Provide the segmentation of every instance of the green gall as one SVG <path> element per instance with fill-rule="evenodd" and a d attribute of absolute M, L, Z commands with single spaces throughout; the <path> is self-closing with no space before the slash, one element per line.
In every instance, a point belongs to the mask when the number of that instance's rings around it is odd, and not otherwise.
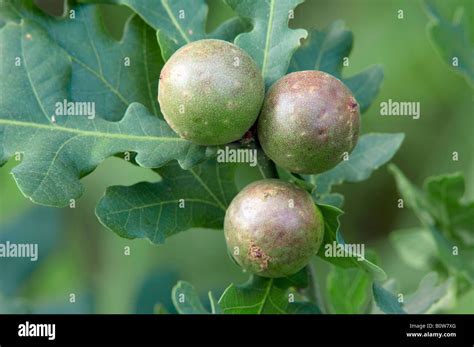
<path fill-rule="evenodd" d="M 257 65 L 248 54 L 238 47 L 226 41 L 212 39 L 192 42 L 182 47 L 171 56 L 162 69 L 159 82 L 158 99 L 164 118 L 173 130 L 183 138 L 200 145 L 216 145 L 229 143 L 240 139 L 255 122 L 262 106 L 264 95 L 264 81 Z"/>

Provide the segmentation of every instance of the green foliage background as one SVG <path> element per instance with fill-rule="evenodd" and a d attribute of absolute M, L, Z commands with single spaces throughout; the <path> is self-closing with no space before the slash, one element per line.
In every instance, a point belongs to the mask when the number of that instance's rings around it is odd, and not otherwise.
<path fill-rule="evenodd" d="M 166 240 L 165 245 L 155 245 L 143 240 L 130 241 L 122 239 L 104 228 L 95 217 L 93 207 L 109 185 L 128 185 L 142 181 L 155 181 L 157 176 L 151 171 L 140 169 L 117 158 L 109 158 L 84 180 L 85 193 L 74 209 L 62 209 L 53 215 L 46 213 L 26 214 L 36 207 L 22 196 L 8 172 L 17 164 L 13 159 L 0 171 L 0 234 L 9 232 L 9 224 L 34 220 L 39 233 L 53 228 L 47 218 L 56 218 L 60 234 L 56 245 L 41 266 L 17 288 L 11 288 L 11 295 L 34 303 L 38 309 L 49 307 L 58 311 L 68 298 L 69 293 L 76 293 L 78 298 L 75 311 L 104 313 L 153 312 L 155 302 L 161 302 L 159 310 L 175 312 L 171 301 L 171 289 L 178 279 L 192 283 L 205 303 L 210 289 L 218 296 L 231 282 L 240 283 L 248 278 L 229 260 L 222 231 L 200 230 L 178 234 Z M 295 19 L 290 25 L 294 28 L 322 28 L 337 19 L 343 19 L 355 38 L 349 67 L 344 68 L 344 76 L 350 76 L 373 64 L 382 64 L 385 76 L 380 93 L 363 118 L 363 132 L 403 132 L 407 135 L 393 162 L 418 186 L 428 176 L 458 171 L 465 173 L 467 199 L 474 199 L 474 126 L 472 90 L 466 80 L 447 66 L 428 39 L 426 26 L 429 20 L 419 1 L 395 0 L 379 1 L 309 0 L 295 10 Z M 335 189 L 345 195 L 345 213 L 341 219 L 347 242 L 363 242 L 381 255 L 380 263 L 386 272 L 397 281 L 402 291 L 414 292 L 425 272 L 411 268 L 397 255 L 388 237 L 391 231 L 419 225 L 415 216 L 406 209 L 400 210 L 395 206 L 399 195 L 393 178 L 384 167 L 374 173 L 369 180 L 356 184 L 346 184 Z M 389 100 L 420 101 L 422 118 L 416 120 L 406 117 L 383 117 L 379 115 L 379 102 Z M 102 9 L 110 31 L 119 39 L 124 21 L 130 12 L 126 9 L 105 5 Z M 209 0 L 210 11 L 207 32 L 212 31 L 218 24 L 234 15 L 233 11 L 219 0 Z M 474 312 L 474 294 L 472 290 L 448 312 Z M 319 259 L 315 259 L 316 277 L 322 280 L 330 267 Z M 452 151 L 459 151 L 460 160 L 456 162 L 451 159 Z M 397 19 L 398 9 L 404 9 L 404 20 Z M 131 256 L 124 256 L 125 246 L 130 246 Z M 442 9 L 451 17 L 451 6 Z"/>

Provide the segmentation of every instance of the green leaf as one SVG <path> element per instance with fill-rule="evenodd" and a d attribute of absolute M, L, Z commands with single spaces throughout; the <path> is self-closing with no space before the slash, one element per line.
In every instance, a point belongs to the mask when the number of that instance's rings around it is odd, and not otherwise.
<path fill-rule="evenodd" d="M 474 248 L 463 247 L 448 238 L 437 228 L 433 226 L 429 228 L 437 245 L 439 259 L 444 263 L 446 267 L 455 273 L 461 275 L 459 276 L 464 277 L 472 284 L 474 284 L 474 262 L 471 260 L 474 259 Z"/>
<path fill-rule="evenodd" d="M 134 103 L 129 106 L 124 117 L 118 122 L 111 122 L 98 118 L 90 119 L 84 116 L 58 116 L 53 123 L 52 117 L 55 113 L 56 103 L 69 99 L 68 91 L 71 74 L 71 61 L 66 53 L 53 42 L 45 31 L 36 24 L 28 20 L 23 20 L 21 24 L 9 23 L 0 32 L 0 37 L 4 50 L 3 68 L 0 77 L 0 87 L 4 97 L 0 106 L 0 164 L 4 164 L 14 153 L 23 153 L 22 162 L 12 170 L 13 177 L 23 194 L 35 203 L 60 207 L 68 205 L 71 199 L 78 199 L 82 194 L 84 189 L 79 179 L 94 170 L 103 160 L 117 153 L 128 151 L 137 153 L 135 160 L 140 165 L 146 167 L 159 167 L 172 160 L 177 159 L 182 167 L 188 168 L 207 158 L 211 151 L 205 147 L 195 145 L 178 137 L 165 122 L 150 114 L 142 104 Z M 16 57 L 21 57 L 22 66 L 13 66 Z M 18 103 L 20 97 L 24 102 Z"/>
<path fill-rule="evenodd" d="M 234 17 L 224 22 L 219 26 L 212 32 L 208 34 L 208 38 L 217 39 L 233 42 L 236 36 L 241 33 L 250 29 L 250 24 L 246 21 L 243 20 L 238 17 Z"/>
<path fill-rule="evenodd" d="M 369 178 L 373 171 L 389 161 L 399 149 L 404 138 L 404 134 L 399 133 L 397 134 L 368 134 L 364 135 L 359 139 L 358 143 L 347 161 L 343 161 L 334 168 L 318 175 L 306 176 L 310 181 L 316 184 L 316 202 L 322 200 L 326 194 L 329 194 L 333 185 L 337 185 L 346 182 L 358 182 Z"/>
<path fill-rule="evenodd" d="M 435 272 L 430 272 L 421 280 L 417 290 L 412 294 L 406 297 L 404 307 L 407 313 L 416 314 L 429 313 L 436 304 L 446 298 L 452 285 L 453 285 L 454 279 L 450 278 L 439 284 L 439 275 Z"/>
<path fill-rule="evenodd" d="M 308 287 L 308 270 L 305 268 L 295 274 L 287 277 L 273 279 L 260 277 L 252 275 L 248 282 L 242 285 L 236 285 L 232 284 L 225 290 L 220 299 L 219 303 L 223 313 L 228 314 L 273 314 L 296 313 L 319 313 L 319 310 L 315 304 L 307 302 L 291 302 L 288 292 L 289 288 L 298 288 L 300 289 Z"/>
<path fill-rule="evenodd" d="M 117 4 L 118 5 L 125 5 L 141 16 L 151 27 L 158 31 L 162 31 L 168 38 L 180 46 L 193 41 L 205 38 L 205 22 L 208 9 L 204 0 L 164 0 L 154 1 L 132 0 L 90 0 L 86 2 Z"/>
<path fill-rule="evenodd" d="M 328 73 L 342 80 L 351 90 L 359 104 L 361 112 L 366 111 L 375 98 L 380 88 L 383 78 L 383 69 L 379 66 L 373 66 L 354 76 L 347 78 L 343 78 L 341 73 L 344 59 L 348 57 L 352 48 L 353 40 L 352 32 L 345 29 L 344 22 L 339 20 L 334 22 L 320 31 L 316 29 L 311 30 L 308 37 L 300 48 L 294 54 L 289 67 L 289 72 L 308 70 L 320 70 Z"/>
<path fill-rule="evenodd" d="M 10 4 L 14 2 L 11 0 L 4 0 L 0 1 L 0 28 L 4 26 L 8 21 L 14 21 L 18 19 L 18 15 L 14 10 Z"/>
<path fill-rule="evenodd" d="M 331 312 L 339 314 L 359 314 L 364 313 L 369 301 L 369 297 L 372 280 L 366 272 L 359 268 L 344 269 L 339 267 L 333 267 L 327 278 L 327 296 Z"/>
<path fill-rule="evenodd" d="M 146 238 L 155 243 L 163 243 L 165 239 L 179 232 L 198 227 L 221 229 L 227 206 L 237 193 L 234 181 L 235 164 L 219 164 L 212 160 L 188 170 L 182 170 L 175 164 L 171 164 L 156 170 L 162 176 L 162 181 L 153 183 L 143 182 L 128 187 L 120 186 L 113 186 L 108 188 L 104 196 L 99 202 L 96 209 L 96 213 L 102 224 L 122 237 L 129 238 Z"/>
<path fill-rule="evenodd" d="M 328 193 L 330 194 L 325 194 L 321 195 L 316 198 L 317 203 L 324 205 L 330 205 L 338 208 L 342 208 L 345 199 L 343 195 L 338 193 Z"/>
<path fill-rule="evenodd" d="M 150 28 L 137 16 L 133 16 L 127 21 L 124 31 L 124 36 L 120 42 L 111 38 L 106 30 L 98 7 L 86 5 L 71 7 L 75 14 L 75 19 L 68 17 L 61 18 L 48 16 L 34 6 L 32 0 L 24 0 L 16 2 L 8 1 L 6 6 L 17 14 L 17 19 L 28 19 L 40 25 L 62 49 L 61 55 L 65 55 L 70 62 L 73 74 L 69 80 L 70 97 L 67 101 L 94 102 L 96 116 L 109 120 L 120 120 L 129 105 L 134 102 L 138 102 L 146 106 L 156 116 L 161 116 L 157 99 L 157 91 L 160 70 L 163 64 L 154 31 Z M 13 61 L 6 61 L 4 69 L 12 70 Z M 39 59 L 43 59 L 47 52 L 38 49 Z M 70 39 L 76 37 L 82 39 Z"/>
<path fill-rule="evenodd" d="M 437 247 L 434 239 L 430 231 L 424 228 L 411 228 L 409 229 L 397 230 L 390 233 L 389 237 L 398 255 L 408 264 L 417 269 L 426 270 L 432 268 L 433 262 L 437 257 Z"/>
<path fill-rule="evenodd" d="M 168 60 L 174 53 L 174 52 L 187 43 L 201 39 L 218 39 L 232 42 L 236 36 L 247 28 L 243 21 L 238 18 L 231 18 L 231 19 L 223 23 L 213 32 L 209 34 L 200 36 L 175 38 L 175 36 L 171 36 L 167 29 L 168 29 L 162 22 L 160 26 L 162 29 L 158 28 L 157 37 L 164 61 Z M 187 33 L 193 32 L 193 29 L 189 29 Z M 204 3 L 202 6 L 206 6 L 206 13 L 207 11 L 207 7 Z M 203 18 L 203 26 L 205 22 L 205 18 Z M 197 6 L 197 3 L 192 2 Z"/>
<path fill-rule="evenodd" d="M 470 247 L 474 246 L 474 200 L 466 203 L 462 201 L 465 190 L 465 185 L 464 176 L 460 173 L 453 174 L 427 178 L 424 184 L 424 189 L 427 193 L 427 197 L 433 206 L 437 221 L 441 229 L 446 231 L 454 239 L 459 241 L 463 244 Z"/>
<path fill-rule="evenodd" d="M 390 314 L 402 314 L 406 313 L 399 302 L 396 296 L 381 285 L 375 282 L 374 281 L 372 288 L 373 292 L 374 300 L 379 309 L 383 312 Z"/>
<path fill-rule="evenodd" d="M 464 76 L 469 83 L 474 87 L 474 47 L 472 39 L 469 35 L 473 33 L 474 20 L 472 12 L 472 3 L 467 6 L 468 2 L 452 1 L 448 4 L 454 9 L 454 13 L 447 14 L 442 9 L 443 2 L 432 0 L 424 0 L 424 7 L 430 18 L 427 28 L 428 34 L 434 46 L 444 62 Z M 457 67 L 454 63 L 454 59 L 457 59 Z"/>
<path fill-rule="evenodd" d="M 462 199 L 464 192 L 464 179 L 459 173 L 428 178 L 425 182 L 423 191 L 413 185 L 396 166 L 390 165 L 389 170 L 394 176 L 400 193 L 406 205 L 411 208 L 420 221 L 423 227 L 430 231 L 437 247 L 439 259 L 452 271 L 467 277 L 470 282 L 474 284 L 474 264 L 472 260 L 474 256 L 474 248 L 471 242 L 474 232 L 473 216 L 474 202 L 465 203 Z"/>
<path fill-rule="evenodd" d="M 105 3 L 121 5 L 127 6 L 136 13 L 157 32 L 157 36 L 161 49 L 163 58 L 166 60 L 180 47 L 190 42 L 202 39 L 209 38 L 220 39 L 228 41 L 232 41 L 236 35 L 247 29 L 246 23 L 237 18 L 233 18 L 221 24 L 214 32 L 207 34 L 205 30 L 208 7 L 204 0 L 158 0 L 154 1 L 132 0 L 83 0 L 83 2 Z"/>
<path fill-rule="evenodd" d="M 327 205 L 322 205 L 318 204 L 318 206 L 323 215 L 325 224 L 324 237 L 323 242 L 317 255 L 328 262 L 340 267 L 347 268 L 357 267 L 364 270 L 373 278 L 377 280 L 382 280 L 386 279 L 386 273 L 379 267 L 364 257 L 364 254 L 346 254 L 343 256 L 335 256 L 329 250 L 334 248 L 334 244 L 338 247 L 343 246 L 345 243 L 339 228 L 339 218 L 343 212 L 339 209 L 333 206 Z"/>
<path fill-rule="evenodd" d="M 290 288 L 304 289 L 308 287 L 310 279 L 309 276 L 309 271 L 310 271 L 308 267 L 306 267 L 301 270 L 293 275 L 281 278 L 278 278 L 276 284 L 277 285 L 284 288 Z"/>
<path fill-rule="evenodd" d="M 162 52 L 163 60 L 168 60 L 174 52 L 182 46 L 193 41 L 204 39 L 219 39 L 228 41 L 232 41 L 240 33 L 245 30 L 246 26 L 239 18 L 233 18 L 223 23 L 213 32 L 209 34 L 205 34 L 205 26 L 208 8 L 206 4 L 203 0 L 192 1 L 188 0 L 181 0 L 175 1 L 161 0 L 162 7 L 165 11 L 166 16 L 170 18 L 171 22 L 161 20 L 156 23 L 157 37 Z M 158 12 L 162 10 L 158 4 Z"/>
<path fill-rule="evenodd" d="M 261 70 L 264 78 L 266 87 L 270 87 L 273 83 L 281 77 L 286 74 L 292 55 L 300 45 L 300 40 L 308 35 L 305 29 L 288 29 L 289 14 L 296 6 L 303 2 L 303 0 L 272 0 L 266 1 L 244 0 L 224 0 L 241 18 L 250 21 L 253 27 L 251 31 L 247 33 L 243 33 L 237 36 L 234 43 L 248 52 L 257 63 Z"/>
<path fill-rule="evenodd" d="M 183 281 L 179 281 L 172 291 L 172 299 L 176 309 L 180 314 L 209 314 L 200 301 L 199 296 L 196 290 L 190 283 Z"/>

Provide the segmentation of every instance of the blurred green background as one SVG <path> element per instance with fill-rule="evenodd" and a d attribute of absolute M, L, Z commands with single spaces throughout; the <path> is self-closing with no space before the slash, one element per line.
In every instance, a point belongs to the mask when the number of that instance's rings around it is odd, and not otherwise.
<path fill-rule="evenodd" d="M 35 312 L 151 313 L 155 303 L 160 302 L 168 312 L 174 312 L 170 298 L 172 286 L 180 279 L 192 282 L 203 296 L 211 289 L 217 296 L 232 282 L 243 282 L 247 277 L 227 256 L 222 230 L 190 230 L 168 239 L 164 245 L 155 246 L 144 240 L 124 240 L 102 227 L 94 215 L 94 207 L 108 185 L 128 185 L 141 181 L 153 181 L 159 178 L 150 171 L 138 168 L 117 158 L 110 158 L 83 180 L 86 192 L 73 209 L 54 210 L 35 206 L 22 196 L 8 172 L 18 163 L 13 159 L 0 170 L 0 238 L 28 242 L 33 239 L 40 243 L 40 259 L 35 270 L 29 264 L 0 261 L 0 293 L 9 300 L 15 298 L 33 305 Z M 347 77 L 373 64 L 382 64 L 385 76 L 381 91 L 372 106 L 363 116 L 362 132 L 405 132 L 406 138 L 394 161 L 414 183 L 420 184 L 427 176 L 458 171 L 465 173 L 468 199 L 474 199 L 474 124 L 473 91 L 465 80 L 442 61 L 428 39 L 426 29 L 428 18 L 419 1 L 407 0 L 309 0 L 297 8 L 291 27 L 322 28 L 337 19 L 343 19 L 355 38 L 349 66 L 343 71 Z M 348 184 L 335 189 L 346 196 L 342 228 L 347 242 L 363 242 L 379 252 L 382 266 L 390 276 L 398 280 L 402 291 L 412 292 L 424 273 L 410 268 L 395 253 L 387 236 L 393 230 L 420 224 L 409 210 L 396 208 L 398 194 L 392 177 L 383 166 L 367 182 Z M 407 117 L 381 117 L 378 104 L 389 99 L 403 101 L 417 101 L 421 103 L 421 117 L 417 120 Z M 124 21 L 131 13 L 127 8 L 106 5 L 102 8 L 110 33 L 120 39 Z M 208 31 L 235 14 L 219 0 L 209 0 L 209 14 Z M 474 295 L 472 291 L 447 312 L 474 312 Z M 329 266 L 315 259 L 320 286 Z M 57 14 L 57 1 L 38 1 Z M 455 1 L 444 1 L 448 13 L 453 7 Z M 459 162 L 452 161 L 452 151 L 459 151 Z M 76 304 L 69 304 L 70 293 L 76 294 Z M 398 9 L 404 10 L 404 20 L 397 19 Z M 125 247 L 130 247 L 130 255 L 124 255 Z"/>

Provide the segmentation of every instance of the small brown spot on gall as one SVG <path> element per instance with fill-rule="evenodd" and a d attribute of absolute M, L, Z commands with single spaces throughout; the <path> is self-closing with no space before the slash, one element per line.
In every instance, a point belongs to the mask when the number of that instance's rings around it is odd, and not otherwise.
<path fill-rule="evenodd" d="M 260 268 L 261 271 L 265 270 L 268 268 L 268 264 L 271 259 L 272 259 L 270 256 L 266 255 L 264 251 L 259 247 L 252 243 L 249 247 L 248 252 L 248 256 L 259 264 Z"/>
<path fill-rule="evenodd" d="M 285 192 L 286 189 L 283 187 L 274 187 L 272 188 L 267 190 L 263 192 L 264 199 L 265 199 L 270 196 L 272 197 L 276 196 L 281 192 Z"/>
<path fill-rule="evenodd" d="M 358 108 L 359 105 L 358 104 L 356 101 L 352 96 L 349 100 L 348 106 L 348 110 L 352 113 L 352 112 L 356 112 Z"/>
<path fill-rule="evenodd" d="M 276 194 L 276 192 L 272 191 L 267 191 L 263 193 L 263 195 L 264 199 L 265 199 L 270 196 L 275 196 Z"/>
<path fill-rule="evenodd" d="M 318 132 L 318 136 L 320 140 L 321 141 L 326 142 L 328 140 L 328 136 L 327 129 L 319 129 Z"/>

